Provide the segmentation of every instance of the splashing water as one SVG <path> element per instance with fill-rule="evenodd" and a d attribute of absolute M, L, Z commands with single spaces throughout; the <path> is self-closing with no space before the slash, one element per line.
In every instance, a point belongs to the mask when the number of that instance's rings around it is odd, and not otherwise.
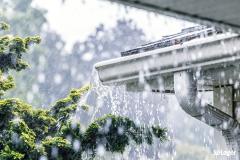
<path fill-rule="evenodd" d="M 81 122 L 83 129 L 96 119 L 106 114 L 112 114 L 127 117 L 133 120 L 136 124 L 149 126 L 154 125 L 158 125 L 162 127 L 166 127 L 168 130 L 168 141 L 162 144 L 157 140 L 155 140 L 152 146 L 145 144 L 138 146 L 131 144 L 123 154 L 114 154 L 106 152 L 102 146 L 98 146 L 97 151 L 97 159 L 161 159 L 165 160 L 174 159 L 181 160 L 182 155 L 187 160 L 189 159 L 189 153 L 194 159 L 194 154 L 203 154 L 202 158 L 206 158 L 210 160 L 214 159 L 213 153 L 216 148 L 222 148 L 222 146 L 219 142 L 222 138 L 219 133 L 218 133 L 213 129 L 194 119 L 181 110 L 174 96 L 159 93 L 145 92 L 130 92 L 126 91 L 125 86 L 103 86 L 98 77 L 97 71 L 93 70 L 91 83 L 92 87 L 91 91 L 84 96 L 79 103 L 79 107 L 74 116 L 75 120 Z M 91 106 L 87 112 L 82 110 L 81 107 L 85 103 Z M 121 131 L 120 127 L 119 131 Z"/>
<path fill-rule="evenodd" d="M 77 111 L 73 117 L 82 123 L 85 127 L 95 120 L 97 118 L 101 117 L 106 114 L 112 114 L 125 117 L 128 117 L 136 123 L 136 124 L 149 126 L 154 125 L 158 125 L 162 127 L 166 127 L 167 118 L 165 114 L 166 106 L 168 102 L 166 96 L 152 93 L 142 92 L 144 93 L 136 92 L 128 92 L 125 90 L 125 86 L 106 86 L 102 85 L 98 78 L 97 72 L 93 69 L 91 83 L 92 87 L 91 91 L 84 96 L 79 103 L 79 107 Z M 170 136 L 171 134 L 171 130 L 169 130 L 169 141 L 163 144 L 162 144 L 156 140 L 152 146 L 145 144 L 138 146 L 133 144 L 127 148 L 123 154 L 116 154 L 106 153 L 104 149 L 100 146 L 97 148 L 98 158 L 108 158 L 110 157 L 114 159 L 133 159 L 131 158 L 140 159 L 159 159 L 164 156 L 171 157 L 174 155 L 174 151 L 173 151 L 174 146 Z M 82 110 L 81 107 L 84 103 L 86 103 L 91 106 L 87 112 Z M 121 127 L 118 131 L 121 132 Z M 163 154 L 167 152 L 168 150 L 167 154 Z M 172 150 L 170 153 L 169 150 Z"/>

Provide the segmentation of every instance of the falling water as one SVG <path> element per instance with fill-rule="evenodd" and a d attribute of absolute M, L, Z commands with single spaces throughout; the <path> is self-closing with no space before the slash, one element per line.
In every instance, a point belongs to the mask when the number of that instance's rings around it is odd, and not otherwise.
<path fill-rule="evenodd" d="M 168 141 L 161 144 L 158 140 L 155 140 L 153 145 L 149 146 L 145 144 L 138 146 L 131 144 L 123 154 L 118 154 L 106 153 L 104 148 L 98 147 L 97 152 L 98 154 L 97 159 L 156 159 L 170 160 L 168 159 L 187 160 L 194 159 L 194 154 L 199 154 L 201 159 L 207 158 L 209 160 L 214 160 L 215 158 L 213 152 L 217 149 L 222 149 L 224 145 L 223 139 L 219 132 L 194 119 L 185 113 L 178 104 L 175 96 L 149 92 L 130 92 L 126 91 L 125 86 L 103 86 L 98 77 L 97 71 L 93 70 L 91 83 L 92 87 L 91 91 L 84 96 L 79 103 L 79 107 L 74 117 L 81 122 L 83 129 L 96 119 L 105 115 L 106 114 L 111 114 L 128 117 L 138 124 L 147 126 L 156 125 L 168 128 Z M 87 112 L 82 110 L 80 106 L 85 103 L 91 106 Z M 209 99 L 209 95 L 205 94 L 206 98 Z"/>
<path fill-rule="evenodd" d="M 95 70 L 93 70 L 91 83 L 92 87 L 91 91 L 85 95 L 79 103 L 79 106 L 85 103 L 91 106 L 87 112 L 82 110 L 80 106 L 74 116 L 84 125 L 87 126 L 96 119 L 106 114 L 112 114 L 120 116 L 128 117 L 136 123 L 136 124 L 149 126 L 154 125 L 158 125 L 162 127 L 167 127 L 167 117 L 165 113 L 167 108 L 168 102 L 166 96 L 159 94 L 143 92 L 127 92 L 124 86 L 105 86 L 99 81 L 97 73 Z M 99 158 L 110 157 L 113 159 L 131 159 L 135 156 L 135 159 L 159 159 L 163 157 L 168 158 L 173 157 L 174 153 L 174 146 L 171 137 L 172 133 L 170 128 L 169 133 L 169 141 L 163 144 L 161 144 L 157 139 L 152 146 L 148 146 L 147 144 L 143 144 L 139 146 L 133 144 L 127 148 L 123 154 L 115 154 L 105 153 L 103 157 L 100 151 Z"/>

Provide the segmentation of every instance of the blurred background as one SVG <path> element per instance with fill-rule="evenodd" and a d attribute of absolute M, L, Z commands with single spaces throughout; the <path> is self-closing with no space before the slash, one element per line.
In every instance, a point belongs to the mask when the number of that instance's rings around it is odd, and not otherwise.
<path fill-rule="evenodd" d="M 162 36 L 177 33 L 181 31 L 181 29 L 197 25 L 192 23 L 161 15 L 117 4 L 102 0 L 0 0 L 0 20 L 5 21 L 11 25 L 11 33 L 21 36 L 40 35 L 42 38 L 42 44 L 31 49 L 31 53 L 27 54 L 26 58 L 31 65 L 27 72 L 15 73 L 17 88 L 11 91 L 8 96 L 19 97 L 38 108 L 48 108 L 58 99 L 66 96 L 71 88 L 79 88 L 90 81 L 93 73 L 93 65 L 97 62 L 108 59 L 120 57 L 120 52 L 137 46 L 145 43 L 161 39 Z M 138 102 L 136 109 L 140 110 L 143 115 L 139 122 L 148 123 L 152 117 L 159 119 L 169 130 L 171 139 L 166 146 L 158 148 L 161 155 L 157 153 L 153 155 L 149 155 L 148 159 L 157 159 L 196 160 L 205 160 L 215 159 L 213 153 L 215 149 L 221 148 L 225 145 L 220 134 L 203 123 L 196 120 L 184 113 L 178 105 L 174 96 L 149 93 L 144 96 L 137 93 L 130 93 L 132 98 L 124 102 L 119 103 L 118 107 L 126 106 L 127 108 L 131 108 Z M 126 114 L 124 114 L 136 120 L 136 115 Z M 104 112 L 108 113 L 112 106 L 106 107 Z M 121 95 L 114 95 L 118 97 L 118 101 L 122 99 Z"/>

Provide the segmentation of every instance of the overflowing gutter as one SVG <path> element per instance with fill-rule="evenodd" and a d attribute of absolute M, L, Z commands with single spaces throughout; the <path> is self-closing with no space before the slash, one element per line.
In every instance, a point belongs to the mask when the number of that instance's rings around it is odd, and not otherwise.
<path fill-rule="evenodd" d="M 126 83 L 129 81 L 138 81 L 140 73 L 144 72 L 144 76 L 150 77 L 163 75 L 173 75 L 174 72 L 190 69 L 196 69 L 200 67 L 202 70 L 211 68 L 215 68 L 222 65 L 232 64 L 232 62 L 237 62 L 240 58 L 240 36 L 233 34 L 222 34 L 220 35 L 215 35 L 210 37 L 197 39 L 187 42 L 168 47 L 151 50 L 140 54 L 136 54 L 124 57 L 122 57 L 106 61 L 100 62 L 94 65 L 97 71 L 98 71 L 99 77 L 103 84 L 108 85 L 119 83 Z"/>
<path fill-rule="evenodd" d="M 237 112 L 240 107 L 237 102 L 240 102 L 240 87 L 235 87 L 235 83 L 239 84 L 240 70 L 240 36 L 232 33 L 223 33 L 215 28 L 203 27 L 202 26 L 183 30 L 181 33 L 164 37 L 158 41 L 146 44 L 131 50 L 122 52 L 122 57 L 101 62 L 94 64 L 100 80 L 104 85 L 126 85 L 127 89 L 132 91 L 134 90 L 140 92 L 145 90 L 147 85 L 150 91 L 168 93 L 174 93 L 180 105 L 184 111 L 193 117 L 222 132 L 222 133 L 230 147 L 237 151 L 240 156 L 240 124 L 239 126 L 240 118 Z M 213 92 L 213 104 L 206 104 L 202 99 L 198 97 L 198 93 L 209 91 Z M 239 159 L 237 156 L 233 159 Z"/>

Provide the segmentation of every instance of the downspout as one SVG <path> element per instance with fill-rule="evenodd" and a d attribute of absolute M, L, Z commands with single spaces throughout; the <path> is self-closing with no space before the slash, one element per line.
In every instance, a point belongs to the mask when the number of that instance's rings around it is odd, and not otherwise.
<path fill-rule="evenodd" d="M 204 103 L 198 95 L 197 88 L 197 79 L 194 78 L 194 75 L 192 71 L 183 71 L 179 72 L 175 72 L 174 75 L 174 85 L 175 95 L 177 99 L 179 104 L 184 111 L 193 117 L 201 121 L 202 121 L 212 127 L 216 128 L 216 129 L 221 131 L 226 141 L 228 146 L 233 150 L 236 151 L 236 155 L 234 158 L 232 155 L 232 159 L 237 160 L 239 160 L 239 156 L 240 136 L 239 126 L 238 124 L 234 119 L 225 113 L 218 109 L 208 104 Z"/>

